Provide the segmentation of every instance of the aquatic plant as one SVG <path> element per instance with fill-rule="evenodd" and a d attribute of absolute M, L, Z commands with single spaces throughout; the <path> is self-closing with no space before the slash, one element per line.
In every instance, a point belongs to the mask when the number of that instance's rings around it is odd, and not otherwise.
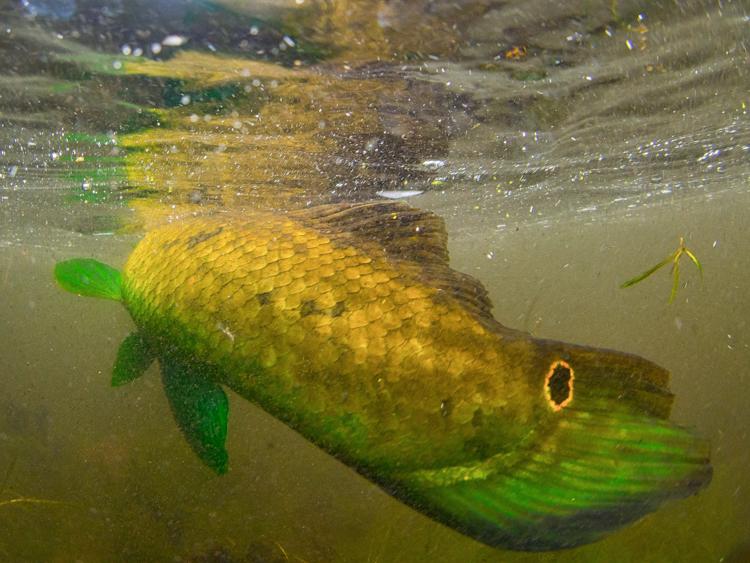
<path fill-rule="evenodd" d="M 673 302 L 679 283 L 679 268 L 680 260 L 684 254 L 688 256 L 696 266 L 702 278 L 703 274 L 702 266 L 695 256 L 684 246 L 682 237 L 681 236 L 679 249 L 673 254 L 660 263 L 632 279 L 622 284 L 619 288 L 623 289 L 629 287 L 643 281 L 671 261 L 673 262 L 670 274 L 674 276 L 673 285 L 669 300 L 669 305 Z"/>
<path fill-rule="evenodd" d="M 0 507 L 16 504 L 20 504 L 24 503 L 31 504 L 50 504 L 76 506 L 72 504 L 64 501 L 57 501 L 45 499 L 22 497 L 24 496 L 18 495 L 17 497 L 6 500 L 0 500 Z M 0 496 L 9 491 L 7 484 L 10 479 L 15 468 L 18 456 L 16 455 L 11 462 L 0 485 Z"/>

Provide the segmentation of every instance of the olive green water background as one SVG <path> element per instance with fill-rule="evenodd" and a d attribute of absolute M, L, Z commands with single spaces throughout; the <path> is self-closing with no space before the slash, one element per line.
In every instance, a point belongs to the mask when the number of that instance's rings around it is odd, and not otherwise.
<path fill-rule="evenodd" d="M 299 54 L 258 55 L 239 45 L 247 35 L 227 33 L 226 45 L 196 31 L 179 56 L 228 56 L 266 65 L 238 78 L 237 98 L 195 101 L 219 89 L 202 78 L 175 85 L 146 71 L 134 79 L 104 71 L 123 61 L 110 20 L 110 42 L 95 45 L 68 20 L 29 19 L 14 3 L 2 4 L 0 107 L 0 561 L 231 561 L 380 562 L 740 562 L 750 558 L 750 325 L 750 252 L 750 151 L 747 2 L 723 2 L 458 3 L 459 13 L 440 2 L 392 2 L 371 15 L 360 3 L 350 2 L 351 33 L 294 38 Z M 457 534 L 402 505 L 249 403 L 230 394 L 229 474 L 217 478 L 192 455 L 171 417 L 157 368 L 122 389 L 109 388 L 110 371 L 119 345 L 134 326 L 123 308 L 114 302 L 77 298 L 59 290 L 51 278 L 56 261 L 89 256 L 120 268 L 144 231 L 166 216 L 212 207 L 296 207 L 329 201 L 370 199 L 398 189 L 422 191 L 407 202 L 445 217 L 453 267 L 478 277 L 490 291 L 498 321 L 540 337 L 634 352 L 671 370 L 675 421 L 695 427 L 712 442 L 713 483 L 697 497 L 672 505 L 597 544 L 560 552 L 529 554 L 497 551 Z M 618 286 L 676 251 L 680 237 L 703 264 L 703 280 L 691 263 L 682 260 L 676 301 L 668 306 L 671 282 L 667 268 L 628 290 Z M 277 34 L 260 30 L 259 37 L 274 47 L 289 30 L 313 30 L 298 4 L 252 6 Z M 288 99 L 289 84 L 318 103 L 312 111 Z M 230 3 L 244 29 L 251 25 L 248 4 Z M 399 52 L 393 57 L 377 45 L 382 29 Z M 168 90 L 193 97 L 188 105 L 164 102 Z M 204 58 L 200 69 L 225 68 L 221 59 Z M 176 130 L 185 142 L 159 143 Z M 505 56 L 525 47 L 524 61 Z M 219 85 L 232 82 L 217 70 Z M 357 51 L 357 34 L 367 38 Z"/>

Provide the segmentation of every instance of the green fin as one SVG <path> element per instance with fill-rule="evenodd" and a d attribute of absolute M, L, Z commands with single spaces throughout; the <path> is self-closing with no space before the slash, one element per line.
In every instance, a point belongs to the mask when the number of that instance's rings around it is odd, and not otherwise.
<path fill-rule="evenodd" d="M 569 370 L 567 404 L 556 411 L 548 429 L 534 437 L 534 441 L 510 454 L 504 452 L 469 465 L 418 471 L 401 476 L 396 495 L 435 519 L 490 546 L 521 551 L 547 551 L 575 547 L 600 540 L 668 503 L 697 494 L 711 482 L 710 443 L 700 438 L 695 431 L 667 421 L 674 398 L 668 388 L 669 372 L 646 360 L 627 354 L 535 339 L 536 352 L 551 368 L 561 362 Z"/>
<path fill-rule="evenodd" d="M 204 464 L 219 474 L 225 474 L 228 469 L 228 456 L 225 446 L 229 405 L 227 397 L 220 385 L 204 378 L 200 373 L 195 373 L 171 359 L 160 359 L 165 389 L 175 420 L 189 444 Z"/>
<path fill-rule="evenodd" d="M 111 387 L 119 387 L 143 375 L 151 365 L 155 359 L 156 355 L 152 348 L 147 344 L 139 332 L 134 332 L 129 335 L 120 346 L 118 351 L 117 356 L 113 370 L 111 382 Z"/>
<path fill-rule="evenodd" d="M 539 444 L 530 455 L 511 468 L 498 467 L 495 473 L 491 459 L 478 471 L 453 469 L 454 477 L 446 469 L 413 476 L 412 489 L 403 496 L 414 506 L 428 506 L 430 516 L 489 545 L 520 551 L 543 551 L 569 548 L 597 541 L 657 510 L 665 503 L 695 495 L 710 483 L 712 471 L 708 463 L 709 445 L 691 431 L 667 422 L 619 412 L 598 416 L 565 408 L 561 427 L 547 442 Z"/>
<path fill-rule="evenodd" d="M 110 299 L 118 301 L 122 300 L 121 287 L 121 275 L 116 269 L 92 259 L 74 259 L 56 263 L 54 270 L 54 279 L 64 290 L 84 296 Z"/>

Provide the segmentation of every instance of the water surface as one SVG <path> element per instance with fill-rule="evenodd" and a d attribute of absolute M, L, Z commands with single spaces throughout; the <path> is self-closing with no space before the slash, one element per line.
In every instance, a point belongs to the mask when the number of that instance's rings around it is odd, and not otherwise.
<path fill-rule="evenodd" d="M 298 560 L 309 562 L 374 561 L 741 561 L 750 540 L 750 484 L 748 474 L 750 332 L 747 323 L 750 272 L 746 236 L 750 226 L 747 34 L 749 25 L 747 3 L 541 2 L 475 3 L 332 3 L 321 13 L 306 5 L 167 3 L 157 18 L 127 10 L 127 3 L 58 3 L 54 13 L 31 15 L 18 4 L 2 7 L 0 115 L 0 558 L 7 561 Z M 446 218 L 453 267 L 477 277 L 488 287 L 499 321 L 542 337 L 627 351 L 649 358 L 673 372 L 674 420 L 695 427 L 712 442 L 713 483 L 698 496 L 673 505 L 596 544 L 562 552 L 519 555 L 486 547 L 437 524 L 399 503 L 246 401 L 230 395 L 229 474 L 217 479 L 190 453 L 169 412 L 157 370 L 116 391 L 107 383 L 119 343 L 134 327 L 125 310 L 111 302 L 75 298 L 57 289 L 50 274 L 57 260 L 89 256 L 120 268 L 144 231 L 172 216 L 208 208 L 293 208 L 327 202 L 372 200 L 397 191 L 416 192 L 407 202 Z M 619 285 L 674 253 L 681 237 L 703 264 L 704 279 L 685 261 L 675 302 L 668 304 L 672 281 L 666 269 L 624 291 Z M 184 45 L 151 48 L 171 34 L 188 38 Z"/>

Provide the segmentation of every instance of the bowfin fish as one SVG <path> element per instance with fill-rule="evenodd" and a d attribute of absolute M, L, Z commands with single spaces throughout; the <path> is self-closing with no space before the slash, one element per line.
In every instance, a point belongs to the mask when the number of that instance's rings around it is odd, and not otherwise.
<path fill-rule="evenodd" d="M 121 278 L 108 266 L 87 259 L 62 262 L 55 267 L 55 279 L 66 291 L 121 301 L 137 326 L 118 351 L 112 382 L 116 387 L 140 376 L 157 359 L 175 420 L 201 462 L 220 474 L 230 467 L 225 447 L 228 413 L 225 387 L 239 394 L 416 510 L 476 540 L 504 549 L 535 551 L 568 548 L 600 540 L 667 503 L 696 494 L 710 482 L 709 444 L 692 431 L 669 421 L 673 400 L 667 370 L 634 355 L 533 338 L 529 334 L 503 326 L 491 315 L 492 303 L 480 281 L 450 268 L 443 219 L 398 202 L 328 205 L 294 212 L 222 213 L 191 217 L 154 229 L 140 242 L 127 261 Z"/>

